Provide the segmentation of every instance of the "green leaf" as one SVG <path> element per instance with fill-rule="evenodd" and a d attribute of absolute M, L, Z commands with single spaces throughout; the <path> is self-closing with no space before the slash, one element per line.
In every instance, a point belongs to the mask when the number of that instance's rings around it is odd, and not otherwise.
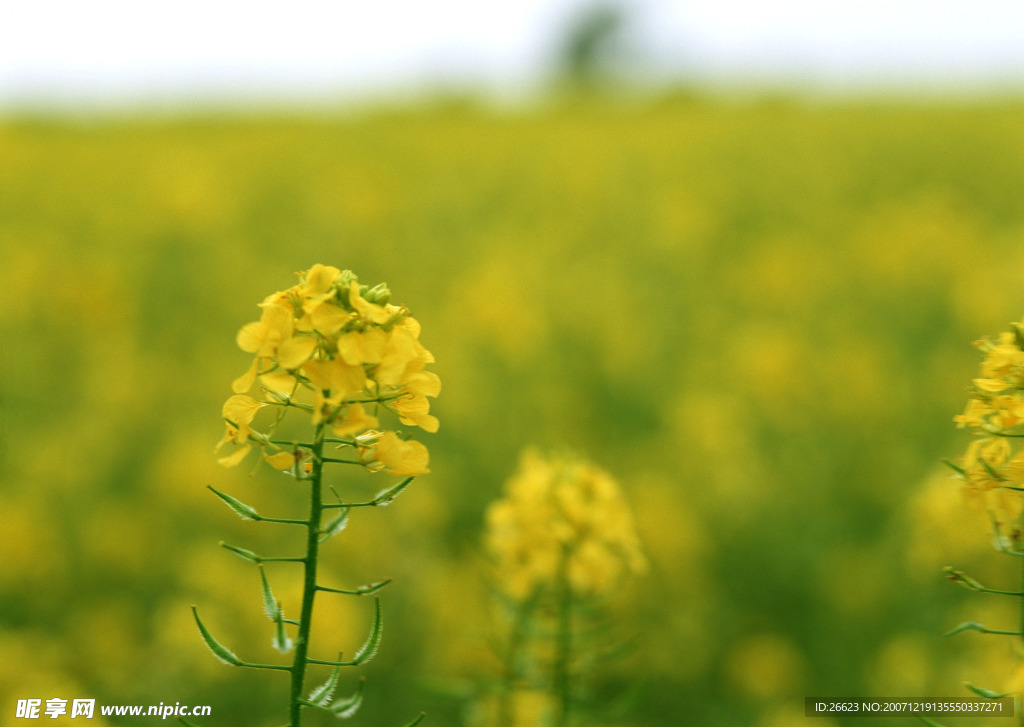
<path fill-rule="evenodd" d="M 228 495 L 219 491 L 208 485 L 208 488 L 215 494 L 237 514 L 244 520 L 260 520 L 261 516 L 251 507 Z"/>
<path fill-rule="evenodd" d="M 320 707 L 325 708 L 330 700 L 337 685 L 340 671 L 340 666 L 335 666 L 333 671 L 328 680 L 313 690 L 308 697 L 308 701 L 313 704 Z"/>
<path fill-rule="evenodd" d="M 412 483 L 415 477 L 408 477 L 395 485 L 379 492 L 372 501 L 374 505 L 383 507 L 388 505 Z"/>
<path fill-rule="evenodd" d="M 985 632 L 987 629 L 980 623 L 972 621 L 968 621 L 960 624 L 951 630 L 945 633 L 944 636 L 950 636 L 969 631 L 974 631 Z"/>
<path fill-rule="evenodd" d="M 966 471 L 961 467 L 952 461 L 947 459 L 942 459 L 940 461 L 958 474 L 962 476 L 966 474 Z"/>
<path fill-rule="evenodd" d="M 1006 697 L 1011 696 L 1014 692 L 998 693 L 993 690 L 991 690 L 975 686 L 965 681 L 964 686 L 971 691 L 980 696 L 986 699 L 1000 699 Z"/>
<path fill-rule="evenodd" d="M 940 723 L 936 722 L 928 718 L 921 716 L 917 716 L 923 723 L 929 727 L 945 727 Z"/>
<path fill-rule="evenodd" d="M 261 562 L 261 558 L 253 552 L 249 550 L 230 545 L 222 541 L 219 545 L 244 559 L 257 564 Z"/>
<path fill-rule="evenodd" d="M 293 646 L 293 642 L 287 635 L 283 619 L 278 619 L 276 623 L 275 635 L 272 644 L 277 651 L 284 654 L 291 650 Z"/>
<path fill-rule="evenodd" d="M 365 678 L 361 678 L 356 691 L 350 696 L 335 701 L 330 708 L 331 712 L 339 719 L 347 719 L 355 715 L 362 703 L 363 697 L 363 689 L 365 682 Z"/>
<path fill-rule="evenodd" d="M 392 579 L 388 578 L 376 582 L 359 586 L 353 589 L 342 589 L 323 586 L 318 586 L 318 589 L 326 592 L 357 596 L 372 595 L 376 593 L 391 582 Z"/>
<path fill-rule="evenodd" d="M 194 605 L 192 609 L 194 617 L 203 638 L 206 644 L 218 659 L 230 665 L 241 666 L 242 662 L 236 655 L 216 641 L 201 621 L 198 615 L 196 607 Z"/>
<path fill-rule="evenodd" d="M 283 613 L 270 588 L 268 581 L 266 577 L 265 570 L 261 564 L 259 568 L 261 579 L 264 608 L 265 613 L 271 621 L 280 622 L 283 617 Z"/>
<path fill-rule="evenodd" d="M 360 586 L 352 590 L 352 593 L 356 595 L 373 595 L 382 589 L 391 582 L 392 578 L 388 578 L 373 583 Z"/>
<path fill-rule="evenodd" d="M 348 523 L 349 512 L 349 508 L 343 507 L 340 512 L 326 527 L 322 532 L 323 536 L 319 541 L 321 544 L 331 537 L 339 533 L 344 530 Z"/>
<path fill-rule="evenodd" d="M 957 570 L 947 565 L 943 571 L 947 579 L 963 587 L 973 591 L 981 591 L 985 590 L 981 583 L 961 571 Z"/>
<path fill-rule="evenodd" d="M 370 661 L 378 651 L 382 634 L 382 610 L 379 598 L 375 597 L 375 613 L 374 622 L 370 633 L 366 641 L 363 645 L 356 653 L 353 661 L 356 666 Z"/>
<path fill-rule="evenodd" d="M 404 727 L 415 727 L 425 718 L 426 714 L 425 712 L 421 712 L 414 720 L 406 724 Z"/>

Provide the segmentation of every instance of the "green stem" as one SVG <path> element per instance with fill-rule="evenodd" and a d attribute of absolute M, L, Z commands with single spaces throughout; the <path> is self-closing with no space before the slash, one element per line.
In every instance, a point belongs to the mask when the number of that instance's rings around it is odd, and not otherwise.
<path fill-rule="evenodd" d="M 512 702 L 511 697 L 515 690 L 520 678 L 518 664 L 528 625 L 541 593 L 541 588 L 537 587 L 522 601 L 515 604 L 513 621 L 506 650 L 503 655 L 504 677 L 498 705 L 498 727 L 512 727 L 514 722 Z"/>
<path fill-rule="evenodd" d="M 1020 597 L 1024 597 L 1024 592 L 1020 591 L 1010 591 L 986 588 L 982 587 L 983 588 L 973 589 L 977 592 L 982 593 Z M 1024 627 L 1024 613 L 1022 613 L 1022 627 Z M 1024 569 L 1024 561 L 1022 561 L 1022 569 Z"/>
<path fill-rule="evenodd" d="M 381 581 L 351 589 L 344 589 L 334 588 L 320 585 L 316 586 L 318 590 L 332 593 L 348 595 L 371 595 L 375 593 L 391 582 L 390 577 Z"/>
<path fill-rule="evenodd" d="M 1024 559 L 1021 560 L 1021 591 L 1022 591 L 1020 604 L 1021 609 L 1020 613 L 1021 635 L 1024 640 Z M 1020 698 L 1015 696 L 1015 712 L 1017 713 L 1019 725 L 1024 725 L 1024 710 L 1021 709 Z M 1020 527 L 1022 532 L 1024 532 L 1024 514 L 1022 514 Z"/>
<path fill-rule="evenodd" d="M 269 517 L 261 515 L 254 519 L 260 522 L 266 522 L 271 523 L 284 524 L 307 525 L 309 521 L 287 518 L 281 518 Z"/>
<path fill-rule="evenodd" d="M 1020 620 L 1022 638 L 1024 638 L 1024 558 L 1021 561 L 1021 579 L 1022 587 L 1021 589 L 1022 593 L 1016 595 L 1021 596 L 1021 610 L 1020 614 L 1021 622 Z M 1024 715 L 1021 715 L 1022 720 L 1024 720 Z"/>
<path fill-rule="evenodd" d="M 554 672 L 554 688 L 559 701 L 554 727 L 568 727 L 569 721 L 571 696 L 570 691 L 570 661 L 572 649 L 572 597 L 568 574 L 568 564 L 570 552 L 569 546 L 564 546 L 559 563 L 556 588 L 558 615 L 556 657 Z"/>
<path fill-rule="evenodd" d="M 270 444 L 286 447 L 297 447 L 305 449 L 311 449 L 313 445 L 312 443 L 303 442 L 295 440 L 268 439 Z"/>
<path fill-rule="evenodd" d="M 317 424 L 313 446 L 312 471 L 309 478 L 310 486 L 310 511 L 307 523 L 307 547 L 305 559 L 303 594 L 292 672 L 290 700 L 290 727 L 300 727 L 305 672 L 310 660 L 307 658 L 312 619 L 314 600 L 318 588 L 316 583 L 319 546 L 320 526 L 322 511 L 323 452 L 324 424 Z"/>

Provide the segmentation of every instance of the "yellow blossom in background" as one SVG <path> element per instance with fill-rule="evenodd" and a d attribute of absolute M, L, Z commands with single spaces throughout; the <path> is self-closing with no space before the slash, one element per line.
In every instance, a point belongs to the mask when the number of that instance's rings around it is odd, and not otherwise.
<path fill-rule="evenodd" d="M 470 723 L 474 725 L 494 725 L 498 727 L 540 727 L 551 724 L 551 716 L 555 710 L 555 700 L 544 690 L 523 688 L 517 689 L 500 699 L 496 696 L 491 696 L 475 705 L 470 711 Z"/>
<path fill-rule="evenodd" d="M 1019 697 L 1024 696 L 1024 661 L 1019 658 L 1010 677 L 1003 686 L 1005 691 Z"/>
<path fill-rule="evenodd" d="M 313 425 L 327 427 L 334 436 L 360 442 L 361 462 L 372 471 L 383 469 L 394 475 L 413 476 L 428 472 L 429 455 L 425 446 L 393 431 L 380 431 L 379 413 L 389 410 L 404 424 L 436 433 L 440 422 L 430 412 L 429 398 L 440 394 L 440 378 L 424 368 L 435 358 L 419 341 L 420 326 L 407 309 L 390 303 L 390 292 L 385 285 L 361 286 L 353 272 L 319 264 L 300 274 L 298 283 L 287 290 L 275 292 L 263 299 L 261 318 L 242 327 L 236 338 L 240 349 L 255 356 L 247 371 L 231 384 L 235 394 L 226 401 L 223 412 L 227 430 L 216 449 L 232 443 L 239 448 L 218 460 L 227 467 L 239 464 L 255 444 L 264 450 L 263 458 L 277 469 L 288 469 L 296 462 L 293 453 L 280 451 L 270 437 L 288 408 L 308 411 Z M 269 423 L 262 431 L 252 428 L 257 412 L 268 407 L 278 410 L 277 420 Z M 248 394 L 258 384 L 263 402 Z"/>
<path fill-rule="evenodd" d="M 504 496 L 487 509 L 484 545 L 493 563 L 495 586 L 503 595 L 496 602 L 498 656 L 502 663 L 501 677 L 496 681 L 494 699 L 480 699 L 477 724 L 516 727 L 520 725 L 582 725 L 579 707 L 590 698 L 586 683 L 592 679 L 607 645 L 599 645 L 598 633 L 610 639 L 615 630 L 608 619 L 616 589 L 630 575 L 646 572 L 647 564 L 630 510 L 617 482 L 607 472 L 582 459 L 566 456 L 547 456 L 529 449 L 521 457 L 519 468 L 505 484 Z"/>
<path fill-rule="evenodd" d="M 568 585 L 577 595 L 595 595 L 606 591 L 629 573 L 644 573 L 647 565 L 629 508 L 618 485 L 608 473 L 585 461 L 560 457 L 546 458 L 533 450 L 522 455 L 519 469 L 506 485 L 504 497 L 490 506 L 486 516 L 485 546 L 495 563 L 501 587 L 512 597 L 523 599 L 538 589 L 556 583 L 563 560 Z"/>
<path fill-rule="evenodd" d="M 953 417 L 958 427 L 968 429 L 976 438 L 969 444 L 965 453 L 954 466 L 963 485 L 963 495 L 970 506 L 987 511 L 1000 547 L 1017 531 L 1016 523 L 1024 509 L 1020 488 L 1024 487 L 1024 450 L 1017 442 L 1024 434 L 1024 335 L 1020 324 L 1013 324 L 1011 331 L 1001 333 L 995 341 L 984 339 L 974 342 L 984 355 L 977 378 L 973 379 L 970 397 L 962 414 Z"/>

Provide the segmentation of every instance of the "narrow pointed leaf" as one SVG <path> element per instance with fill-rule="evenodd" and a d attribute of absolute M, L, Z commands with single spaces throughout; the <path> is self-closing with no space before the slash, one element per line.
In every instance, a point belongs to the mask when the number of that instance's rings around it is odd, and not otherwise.
<path fill-rule="evenodd" d="M 981 631 L 983 632 L 987 629 L 982 624 L 972 621 L 968 621 L 960 624 L 943 635 L 946 636 L 950 636 L 969 631 Z"/>
<path fill-rule="evenodd" d="M 242 662 L 238 657 L 225 647 L 216 641 L 201 621 L 196 609 L 193 605 L 192 609 L 194 617 L 203 638 L 206 644 L 218 659 L 230 665 L 241 666 Z"/>
<path fill-rule="evenodd" d="M 944 573 L 949 580 L 963 587 L 973 591 L 980 591 L 985 590 L 981 583 L 963 572 L 948 566 L 943 569 Z"/>
<path fill-rule="evenodd" d="M 259 568 L 261 579 L 262 591 L 264 606 L 264 612 L 271 621 L 278 622 L 282 619 L 283 615 L 279 604 L 275 598 L 270 588 L 262 563 Z"/>
<path fill-rule="evenodd" d="M 354 664 L 358 665 L 369 662 L 376 654 L 380 644 L 382 633 L 382 610 L 379 598 L 375 598 L 375 613 L 373 625 L 366 641 L 363 645 L 356 653 L 353 660 Z"/>
<path fill-rule="evenodd" d="M 349 508 L 343 507 L 334 519 L 330 521 L 323 531 L 323 535 L 320 540 L 321 544 L 331 537 L 343 531 L 348 524 L 349 512 Z"/>
<path fill-rule="evenodd" d="M 340 719 L 348 719 L 355 715 L 362 704 L 363 698 L 363 688 L 365 683 L 365 679 L 361 678 L 355 692 L 350 696 L 337 700 L 331 705 L 330 709 L 334 716 Z"/>
<path fill-rule="evenodd" d="M 966 474 L 966 471 L 961 467 L 952 461 L 947 459 L 942 459 L 940 461 L 958 474 L 962 476 Z"/>
<path fill-rule="evenodd" d="M 969 683 L 965 683 L 964 686 L 971 691 L 980 696 L 986 699 L 1000 699 L 1012 695 L 1013 692 L 998 693 L 993 690 L 983 688 L 975 686 Z"/>
<path fill-rule="evenodd" d="M 420 723 L 426 716 L 426 712 L 421 712 L 414 720 L 406 724 L 404 727 L 415 727 L 420 724 Z"/>
<path fill-rule="evenodd" d="M 319 589 L 327 592 L 348 595 L 354 595 L 361 596 L 374 594 L 390 583 L 392 579 L 388 578 L 376 582 L 359 586 L 353 589 L 343 589 L 324 586 L 318 586 Z"/>
<path fill-rule="evenodd" d="M 276 620 L 274 640 L 272 642 L 273 647 L 280 653 L 284 654 L 289 652 L 294 645 L 292 640 L 288 637 L 285 629 L 283 619 Z"/>
<path fill-rule="evenodd" d="M 336 666 L 327 681 L 314 689 L 309 695 L 308 700 L 311 703 L 321 707 L 326 707 L 330 700 L 337 686 L 340 670 L 340 666 Z"/>
<path fill-rule="evenodd" d="M 409 477 L 391 487 L 387 488 L 376 495 L 373 500 L 374 505 L 381 506 L 386 506 L 392 502 L 398 495 L 408 487 L 415 478 Z"/>
<path fill-rule="evenodd" d="M 224 548 L 239 556 L 245 560 L 255 563 L 261 563 L 261 558 L 252 551 L 234 546 L 223 542 L 219 544 Z"/>
<path fill-rule="evenodd" d="M 244 520 L 257 520 L 261 519 L 258 513 L 251 507 L 228 495 L 217 490 L 211 486 L 207 487 L 237 514 Z"/>
<path fill-rule="evenodd" d="M 357 587 L 353 592 L 358 595 L 373 595 L 382 589 L 392 581 L 391 577 L 383 580 Z"/>

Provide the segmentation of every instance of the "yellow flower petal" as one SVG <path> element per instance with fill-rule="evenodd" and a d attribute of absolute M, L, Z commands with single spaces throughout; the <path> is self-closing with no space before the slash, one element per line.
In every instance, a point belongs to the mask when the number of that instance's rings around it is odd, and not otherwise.
<path fill-rule="evenodd" d="M 231 455 L 218 459 L 218 463 L 226 467 L 234 467 L 242 461 L 252 448 L 252 444 L 246 444 Z"/>
<path fill-rule="evenodd" d="M 387 309 L 382 306 L 371 303 L 363 299 L 360 293 L 360 287 L 357 282 L 353 282 L 350 287 L 349 292 L 349 301 L 353 308 L 358 312 L 360 316 L 374 323 L 381 324 L 387 321 L 390 315 Z"/>
<path fill-rule="evenodd" d="M 407 396 L 395 401 L 394 405 L 400 417 L 400 421 L 405 424 L 416 425 L 429 432 L 437 432 L 439 425 L 437 418 L 429 414 L 429 403 L 425 396 Z"/>
<path fill-rule="evenodd" d="M 429 453 L 426 447 L 422 443 L 412 440 L 402 440 L 393 432 L 388 431 L 383 433 L 378 440 L 374 451 L 376 460 L 382 464 L 388 473 L 398 476 L 416 476 L 428 473 Z"/>
<path fill-rule="evenodd" d="M 244 374 L 233 381 L 232 386 L 232 390 L 237 394 L 242 394 L 250 390 L 257 376 L 257 366 L 258 360 L 254 359 L 248 371 Z"/>
<path fill-rule="evenodd" d="M 362 403 L 355 403 L 350 406 L 346 412 L 344 417 L 333 424 L 333 431 L 336 436 L 343 437 L 378 427 L 379 425 L 377 418 L 366 413 Z"/>
<path fill-rule="evenodd" d="M 236 395 L 230 397 L 225 403 L 222 409 L 222 416 L 240 426 L 251 422 L 258 410 L 267 405 L 245 395 Z"/>
<path fill-rule="evenodd" d="M 239 438 L 240 430 L 231 424 L 227 424 L 225 433 L 221 440 L 217 444 L 214 449 L 215 453 L 220 451 L 225 444 L 232 442 L 239 444 L 244 443 L 245 439 Z"/>
<path fill-rule="evenodd" d="M 302 366 L 301 370 L 304 376 L 317 388 L 322 390 L 326 390 L 330 389 L 331 383 L 331 370 L 333 361 L 319 360 L 317 361 L 308 361 Z"/>
<path fill-rule="evenodd" d="M 411 394 L 424 396 L 437 397 L 441 390 L 441 382 L 439 377 L 434 372 L 418 371 L 407 376 L 405 382 L 405 387 Z"/>
<path fill-rule="evenodd" d="M 372 328 L 364 332 L 350 332 L 338 337 L 338 350 L 343 359 L 351 365 L 360 365 L 364 363 L 380 363 L 387 340 L 387 334 L 379 328 Z"/>
<path fill-rule="evenodd" d="M 1002 391 L 1009 387 L 1009 383 L 1002 379 L 982 378 L 976 378 L 973 381 L 975 387 L 983 391 L 993 393 L 997 393 Z"/>
<path fill-rule="evenodd" d="M 361 392 L 365 388 L 366 379 L 364 369 L 360 366 L 350 366 L 340 359 L 335 359 L 328 361 L 310 361 L 303 365 L 302 372 L 318 389 L 330 391 L 331 398 L 340 401 L 340 398 Z"/>
<path fill-rule="evenodd" d="M 311 312 L 311 319 L 313 327 L 323 335 L 329 338 L 334 336 L 338 331 L 352 319 L 352 315 L 347 311 L 329 302 L 322 302 L 314 307 Z"/>
<path fill-rule="evenodd" d="M 263 325 L 259 322 L 251 322 L 242 327 L 236 336 L 236 341 L 239 347 L 242 350 L 248 353 L 256 353 L 262 345 L 263 339 Z"/>
<path fill-rule="evenodd" d="M 384 385 L 393 386 L 400 385 L 410 364 L 417 358 L 418 350 L 418 343 L 408 329 L 397 325 L 392 331 L 385 346 L 380 363 L 376 371 L 375 378 Z"/>
<path fill-rule="evenodd" d="M 297 381 L 295 377 L 288 373 L 279 371 L 262 375 L 260 378 L 261 383 L 273 392 L 290 396 L 295 390 Z"/>
<path fill-rule="evenodd" d="M 295 464 L 295 457 L 293 453 L 283 451 L 270 456 L 264 455 L 264 460 L 277 470 L 287 470 Z"/>
<path fill-rule="evenodd" d="M 318 263 L 309 269 L 304 277 L 304 283 L 301 290 L 302 296 L 313 297 L 322 296 L 329 292 L 330 288 L 338 278 L 340 274 L 340 270 L 332 266 L 328 266 Z"/>
<path fill-rule="evenodd" d="M 297 336 L 282 342 L 278 349 L 278 363 L 286 369 L 292 370 L 298 368 L 311 357 L 316 348 L 317 344 L 315 337 Z"/>

